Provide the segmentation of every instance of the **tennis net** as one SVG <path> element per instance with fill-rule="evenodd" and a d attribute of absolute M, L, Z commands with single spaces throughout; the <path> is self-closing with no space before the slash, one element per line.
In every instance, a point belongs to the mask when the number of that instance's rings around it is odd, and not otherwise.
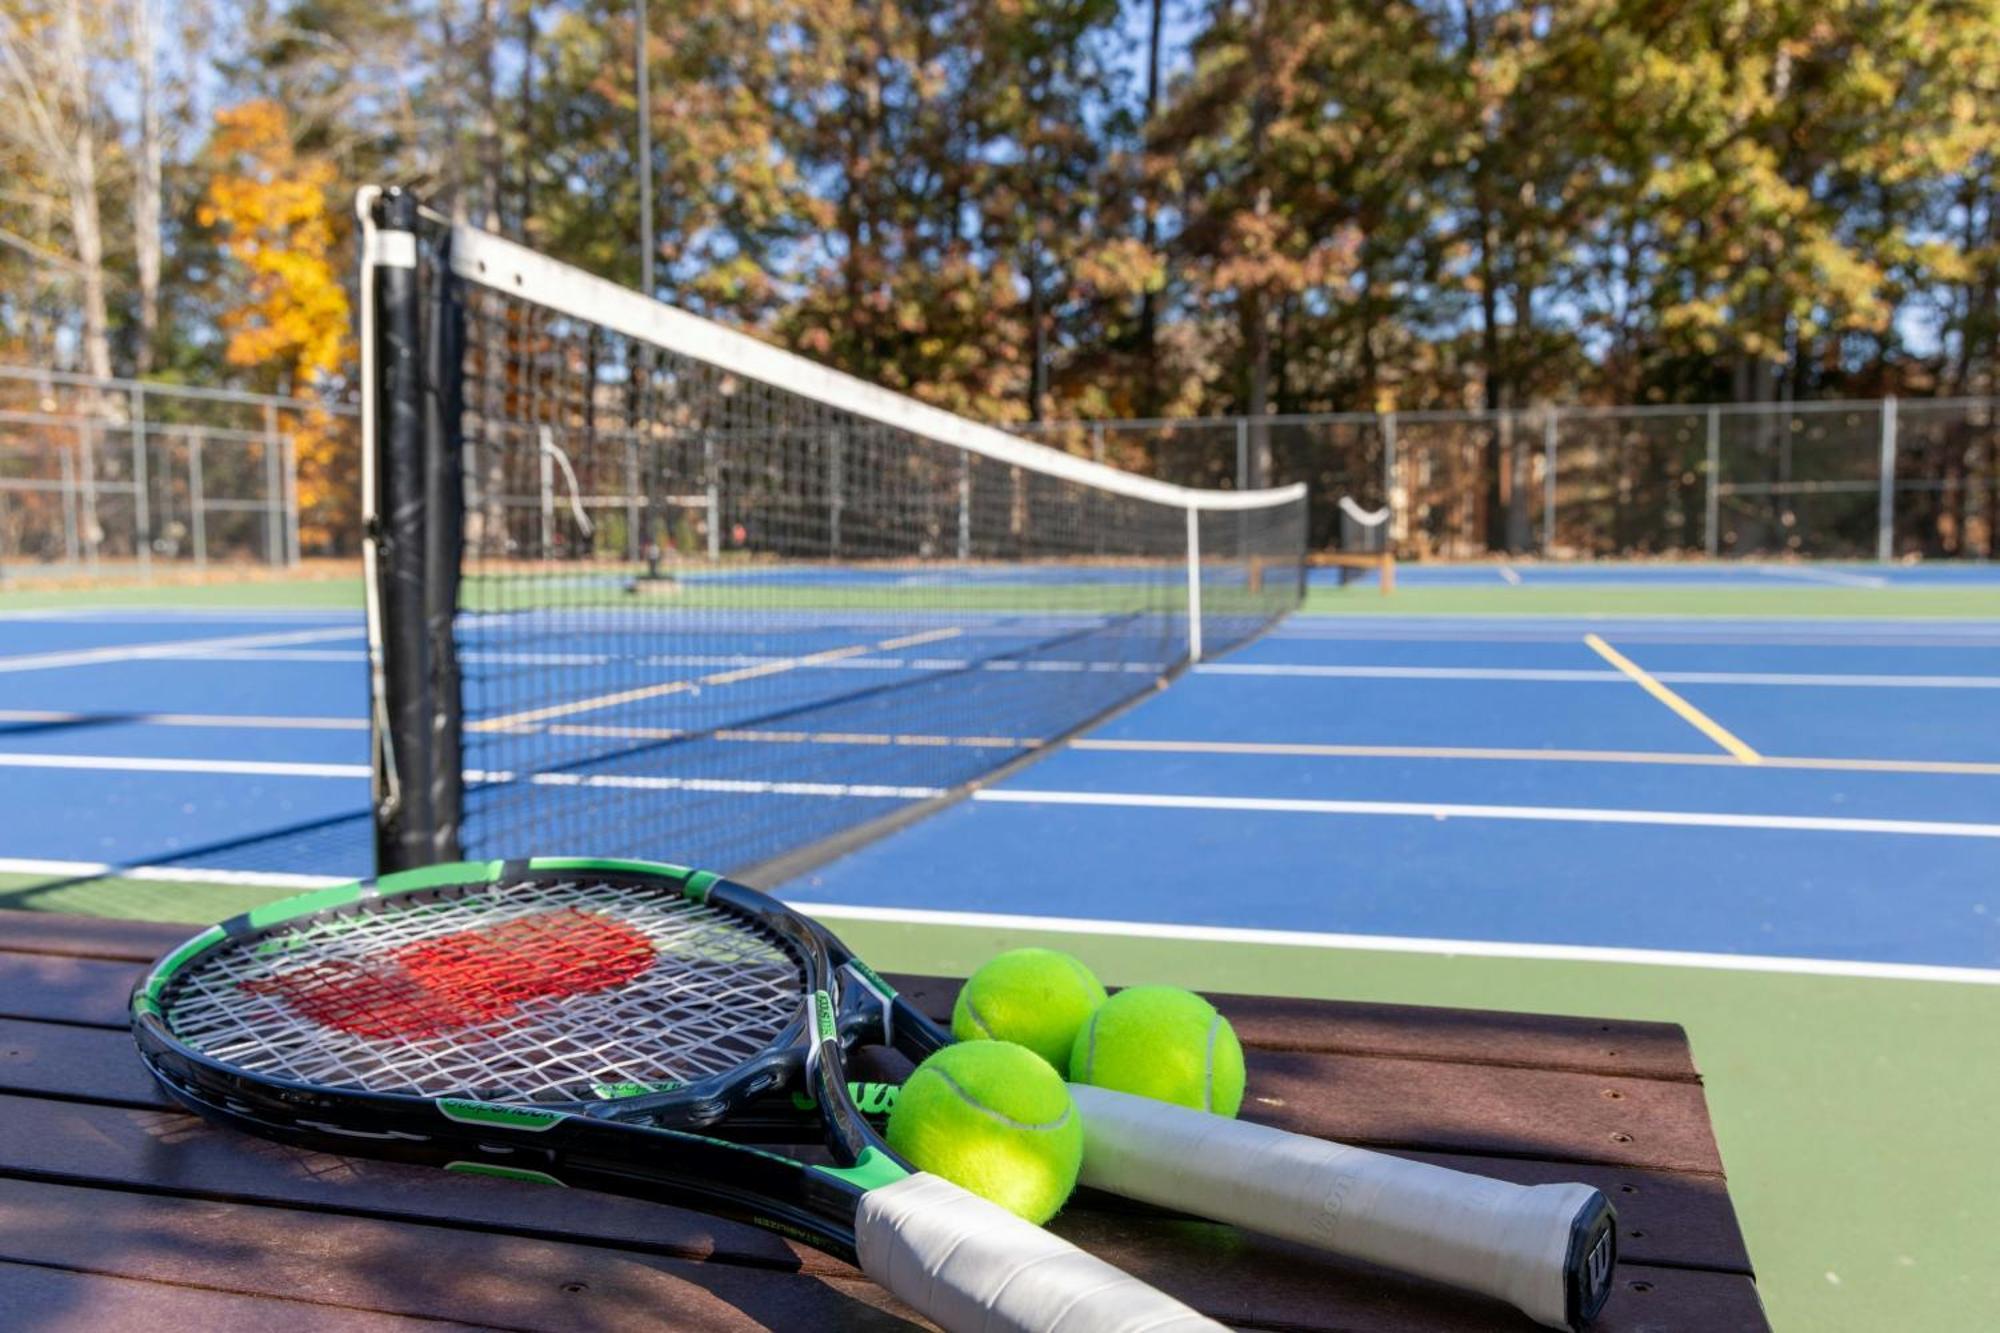
<path fill-rule="evenodd" d="M 1187 662 L 1240 645 L 1298 604 L 1303 587 L 1305 488 L 1239 493 L 1194 491 L 1096 465 L 881 389 L 421 209 L 407 194 L 364 191 L 364 404 L 378 861 L 385 870 L 450 858 L 565 853 L 648 857 L 749 874 L 796 866 L 938 802 L 1144 694 Z"/>

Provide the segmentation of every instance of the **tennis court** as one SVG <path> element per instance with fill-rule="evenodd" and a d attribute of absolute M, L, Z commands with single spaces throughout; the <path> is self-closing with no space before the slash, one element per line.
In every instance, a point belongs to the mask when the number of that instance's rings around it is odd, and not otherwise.
<path fill-rule="evenodd" d="M 2000 926 L 1991 870 L 2000 841 L 2000 582 L 1991 567 L 1773 563 L 1410 565 L 1396 595 L 1307 562 L 1306 489 L 1208 491 L 1115 472 L 844 377 L 465 227 L 417 217 L 404 197 L 400 225 L 426 234 L 414 271 L 371 239 L 362 285 L 403 313 L 362 324 L 370 579 L 13 596 L 1 603 L 0 797 L 13 812 L 0 906 L 200 922 L 310 886 L 467 856 L 574 855 L 663 859 L 740 875 L 814 911 L 882 966 L 965 973 L 1008 944 L 1070 948 L 1114 983 L 1146 978 L 1211 990 L 1663 1020 L 1689 1029 L 1768 1304 L 1779 1324 L 1810 1323 L 1828 1292 L 1895 1323 L 1989 1299 L 1932 1285 L 1930 1273 L 1981 1274 L 1994 1204 L 1964 1173 L 1996 1065 L 1976 1055 L 2000 1004 Z M 429 387 L 403 372 L 425 320 L 463 344 Z M 1882 1143 L 1926 1145 L 1920 1162 L 1883 1155 Z M 463 412 L 422 411 L 433 391 Z"/>
<path fill-rule="evenodd" d="M 1969 1057 L 1992 1033 L 2000 955 L 1991 869 L 2000 832 L 2000 618 L 1889 615 L 1881 599 L 1923 592 L 1844 588 L 1850 617 L 1769 619 L 1734 614 L 1735 590 L 1710 590 L 1711 617 L 1407 614 L 1408 599 L 1332 591 L 1242 650 L 1215 658 L 965 801 L 779 885 L 880 957 L 941 970 L 970 969 L 1001 944 L 1037 941 L 1074 949 L 1110 976 L 1168 976 L 1199 987 L 1659 1018 L 1686 1023 L 1710 1077 L 1718 1132 L 1775 1317 L 1810 1317 L 1821 1272 L 1875 1289 L 1884 1311 L 1921 1307 L 1924 1266 L 1971 1273 L 1991 1203 L 1949 1164 L 1975 1155 L 1972 1107 L 1991 1093 L 1991 1063 Z M 297 610 L 240 604 L 281 595 L 269 585 L 127 594 L 127 606 L 7 605 L 0 793 L 11 813 L 6 905 L 196 921 L 371 867 L 364 631 L 353 584 L 292 584 Z M 669 683 L 770 663 L 807 705 L 934 667 L 940 653 L 1037 641 L 1049 625 L 996 613 L 953 642 L 805 660 L 907 626 L 853 609 L 806 619 L 774 611 L 759 632 L 700 641 L 656 670 Z M 727 794 L 731 818 L 843 821 L 917 795 L 787 788 L 828 750 L 896 756 L 852 727 L 835 736 L 701 741 L 753 775 Z M 1834 1203 L 1826 1161 L 1842 1159 L 1841 1185 L 1873 1200 L 1865 1225 Z M 1637 671 L 1756 757 L 1748 762 L 1634 678 Z M 1936 1143 L 1924 1161 L 1876 1159 L 1872 1141 Z M 882 577 L 821 575 L 834 601 Z M 618 793 L 636 803 L 673 795 L 643 782 Z M 1874 1070 L 1872 1097 L 1844 1077 L 1856 1064 Z"/>

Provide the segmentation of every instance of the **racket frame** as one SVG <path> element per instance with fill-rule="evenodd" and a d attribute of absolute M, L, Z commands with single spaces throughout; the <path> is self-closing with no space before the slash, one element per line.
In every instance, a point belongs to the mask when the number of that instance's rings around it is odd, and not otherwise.
<path fill-rule="evenodd" d="M 836 1010 L 836 996 L 869 1006 L 875 997 L 840 987 L 821 931 L 765 895 L 705 872 L 654 863 L 565 858 L 437 865 L 300 896 L 258 908 L 204 932 L 160 960 L 135 986 L 131 1000 L 132 1027 L 142 1058 L 171 1097 L 217 1122 L 310 1148 L 421 1162 L 464 1172 L 579 1186 L 669 1203 L 686 1200 L 709 1212 L 796 1237 L 850 1262 L 855 1258 L 854 1213 L 866 1191 L 913 1172 L 848 1098 L 842 1032 L 873 1028 L 868 1013 Z M 731 1070 L 669 1089 L 610 1099 L 516 1102 L 324 1086 L 242 1069 L 179 1040 L 169 1025 L 175 985 L 220 950 L 244 949 L 304 926 L 445 899 L 455 893 L 566 874 L 674 893 L 746 918 L 782 941 L 801 970 L 800 1011 L 757 1053 Z M 804 1162 L 703 1132 L 735 1111 L 787 1088 L 808 1099 L 832 1164 Z"/>

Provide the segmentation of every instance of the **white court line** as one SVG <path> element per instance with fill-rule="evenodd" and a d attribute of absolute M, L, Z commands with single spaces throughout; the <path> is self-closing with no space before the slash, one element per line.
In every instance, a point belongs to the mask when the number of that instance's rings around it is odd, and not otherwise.
<path fill-rule="evenodd" d="M 1619 964 L 1893 980 L 2000 985 L 2000 970 L 1961 967 L 1610 947 L 1441 939 L 1146 922 L 818 903 L 793 900 L 789 905 L 818 919 L 1130 938 L 1451 956 Z M 351 878 L 262 871 L 161 866 L 122 867 L 94 862 L 0 858 L 0 874 L 41 875 L 76 879 L 110 877 L 153 882 L 202 883 L 309 890 L 351 882 Z"/>
<path fill-rule="evenodd" d="M 1839 586 L 1879 589 L 1889 586 L 1889 580 L 1878 576 L 1857 575 L 1833 570 L 1773 564 L 1759 564 L 1748 567 L 1765 574 L 1783 579 L 1792 579 L 1812 583 L 1821 583 Z"/>
<path fill-rule="evenodd" d="M 2000 840 L 2000 824 L 1962 822 L 1772 815 L 1633 809 L 1482 805 L 1452 803 L 1264 798 L 992 788 L 972 792 L 974 802 L 1337 815 L 1362 815 L 1453 819 L 1727 828 L 1971 838 Z"/>
<path fill-rule="evenodd" d="M 0 709 L 0 722 L 95 723 L 143 724 L 180 727 L 318 730 L 365 731 L 369 725 L 365 718 L 334 717 L 149 713 L 103 715 L 68 711 Z"/>
<path fill-rule="evenodd" d="M 1472 957 L 1619 964 L 1893 980 L 2000 985 L 2000 969 L 1614 947 L 1425 938 L 990 913 L 878 907 L 791 900 L 789 905 L 811 916 L 825 919 L 1013 931 L 1043 931 L 1060 934 Z"/>
<path fill-rule="evenodd" d="M 1435 667 L 1348 665 L 1203 663 L 1192 668 L 1198 674 L 1311 678 L 1474 680 L 1529 682 L 1626 683 L 1630 678 L 1616 670 L 1476 667 Z M 1656 680 L 1673 683 L 1796 687 L 1875 688 L 2000 689 L 2000 676 L 1893 674 L 1688 671 L 1657 671 L 1648 673 Z"/>
<path fill-rule="evenodd" d="M 105 863 L 59 860 L 0 858 L 0 874 L 45 875 L 67 878 L 97 878 L 108 876 L 124 879 L 177 883 L 199 883 L 308 890 L 352 882 L 352 877 L 310 875 L 281 872 L 162 866 L 121 867 Z"/>
<path fill-rule="evenodd" d="M 1741 760 L 1723 753 L 1709 753 L 1453 746 L 1375 745 L 1290 742 L 1237 742 L 1079 737 L 1066 742 L 1069 748 L 1084 751 L 1321 758 L 1382 758 L 1459 761 L 1569 762 L 1644 765 L 1737 767 Z M 1884 759 L 1763 755 L 1759 766 L 1774 769 L 1967 776 L 2000 776 L 2000 762 Z"/>
<path fill-rule="evenodd" d="M 139 660 L 211 655 L 236 650 L 259 647 L 274 647 L 363 637 L 363 628 L 357 626 L 349 628 L 325 629 L 129 645 L 8 657 L 0 657 L 0 672 L 44 670 Z"/>
<path fill-rule="evenodd" d="M 311 763 L 89 755 L 0 753 L 0 768 L 42 769 L 115 772 L 140 772 L 332 778 L 367 778 L 371 773 L 367 764 Z"/>

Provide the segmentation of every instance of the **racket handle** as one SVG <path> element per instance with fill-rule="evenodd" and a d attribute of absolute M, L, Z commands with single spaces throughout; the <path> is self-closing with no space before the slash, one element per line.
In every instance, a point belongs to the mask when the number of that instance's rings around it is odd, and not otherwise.
<path fill-rule="evenodd" d="M 1608 1293 L 1616 1249 L 1616 1215 L 1601 1192 L 1582 1184 L 1520 1186 L 1095 1087 L 1070 1085 L 1086 1132 L 1082 1184 L 1306 1244 L 1501 1299 L 1548 1327 L 1577 1329 L 1595 1316 Z"/>
<path fill-rule="evenodd" d="M 861 1268 L 875 1281 L 951 1333 L 1225 1333 L 1223 1326 L 1019 1216 L 934 1175 L 919 1173 L 866 1192 L 859 1205 L 855 1229 Z"/>

